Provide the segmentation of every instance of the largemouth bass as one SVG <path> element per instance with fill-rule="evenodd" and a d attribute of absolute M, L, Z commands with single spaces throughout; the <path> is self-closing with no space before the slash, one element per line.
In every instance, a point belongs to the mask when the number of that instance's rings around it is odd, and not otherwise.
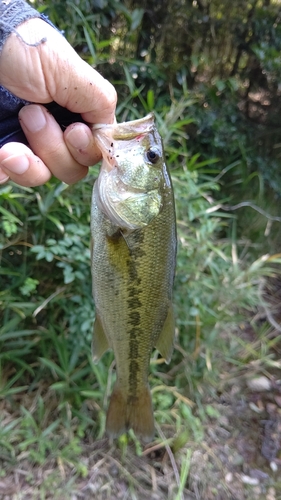
<path fill-rule="evenodd" d="M 93 132 L 103 156 L 103 160 L 99 176 L 94 186 L 91 206 L 92 264 L 93 293 L 96 310 L 92 348 L 94 361 L 97 362 L 107 349 L 112 348 L 115 354 L 117 378 L 111 397 L 107 414 L 106 429 L 109 436 L 116 437 L 130 428 L 145 440 L 151 440 L 154 434 L 154 420 L 148 378 L 151 351 L 155 346 L 168 364 L 172 354 L 175 327 L 172 303 L 172 289 L 175 269 L 176 241 L 175 210 L 171 180 L 165 162 L 161 138 L 154 123 L 154 114 L 149 114 L 145 118 L 121 124 L 96 126 Z"/>

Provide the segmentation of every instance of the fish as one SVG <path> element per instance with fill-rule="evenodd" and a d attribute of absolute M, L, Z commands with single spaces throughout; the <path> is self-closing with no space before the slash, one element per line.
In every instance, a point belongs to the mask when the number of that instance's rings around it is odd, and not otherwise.
<path fill-rule="evenodd" d="M 141 440 L 148 441 L 153 439 L 155 428 L 152 402 L 148 379 L 151 353 L 155 347 L 168 364 L 171 359 L 175 333 L 175 321 L 172 302 L 172 293 L 175 271 L 177 242 L 175 208 L 171 178 L 165 163 L 162 141 L 156 126 L 154 114 L 151 113 L 143 118 L 113 125 L 96 125 L 93 129 L 94 138 L 103 156 L 101 168 L 93 189 L 91 208 L 91 225 L 92 247 L 91 263 L 93 294 L 95 305 L 95 318 L 92 345 L 93 360 L 96 364 L 108 349 L 113 349 L 116 365 L 116 380 L 110 399 L 106 420 L 106 433 L 112 439 L 131 429 Z"/>

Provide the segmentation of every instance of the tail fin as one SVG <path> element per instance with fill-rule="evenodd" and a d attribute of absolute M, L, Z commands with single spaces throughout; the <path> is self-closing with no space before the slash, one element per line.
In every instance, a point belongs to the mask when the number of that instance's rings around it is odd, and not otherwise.
<path fill-rule="evenodd" d="M 147 442 L 153 439 L 154 433 L 154 421 L 151 397 L 150 391 L 148 386 L 145 386 L 138 394 L 138 395 L 130 400 L 120 386 L 116 383 L 112 393 L 107 414 L 106 429 L 109 436 L 114 438 L 118 436 L 131 428 L 134 430 L 135 434 Z"/>

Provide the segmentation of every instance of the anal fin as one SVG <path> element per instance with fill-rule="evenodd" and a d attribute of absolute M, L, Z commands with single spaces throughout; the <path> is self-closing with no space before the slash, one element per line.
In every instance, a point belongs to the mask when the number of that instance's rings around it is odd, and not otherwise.
<path fill-rule="evenodd" d="M 155 346 L 156 348 L 165 360 L 167 364 L 170 362 L 173 350 L 174 345 L 175 327 L 175 320 L 174 316 L 173 307 L 171 303 L 168 310 L 167 316 L 164 323 L 163 328 L 158 338 Z"/>
<path fill-rule="evenodd" d="M 92 346 L 92 350 L 93 360 L 96 364 L 103 355 L 110 347 L 108 340 L 106 336 L 101 322 L 99 317 L 97 313 L 96 312 L 96 316 L 94 324 L 93 335 Z"/>

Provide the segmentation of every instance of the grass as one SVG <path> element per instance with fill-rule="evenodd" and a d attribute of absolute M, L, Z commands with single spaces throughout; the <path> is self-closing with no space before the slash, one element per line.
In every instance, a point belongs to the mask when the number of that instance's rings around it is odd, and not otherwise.
<path fill-rule="evenodd" d="M 281 498 L 280 482 L 270 463 L 279 467 L 279 450 L 267 460 L 261 453 L 260 436 L 264 433 L 263 420 L 272 419 L 271 408 L 278 422 L 281 406 L 279 401 L 280 333 L 272 324 L 268 312 L 276 318 L 276 303 L 269 304 L 279 285 L 280 255 L 252 258 L 251 241 L 239 240 L 235 231 L 235 217 L 221 210 L 221 205 L 214 198 L 219 196 L 220 184 L 206 171 L 206 163 L 188 153 L 185 128 L 190 99 L 172 103 L 169 114 L 157 113 L 173 178 L 177 208 L 179 248 L 174 297 L 177 320 L 176 346 L 171 364 L 167 366 L 155 353 L 152 358 L 150 380 L 156 420 L 156 439 L 145 447 L 131 432 L 111 444 L 104 436 L 106 407 L 114 380 L 113 353 L 107 353 L 97 366 L 92 363 L 90 349 L 94 311 L 91 292 L 89 240 L 89 212 L 91 188 L 99 170 L 93 168 L 86 179 L 71 188 L 54 179 L 39 189 L 23 188 L 12 185 L 0 187 L 0 200 L 5 222 L 1 237 L 0 346 L 0 498 L 21 499 L 127 498 L 178 499 L 253 499 L 275 487 L 276 498 Z M 247 389 L 247 379 L 265 375 L 272 383 L 271 394 L 256 394 Z M 267 478 L 253 485 L 245 480 L 257 467 Z M 244 447 L 256 439 L 257 460 L 250 460 Z M 261 293 L 269 279 L 274 292 Z M 209 162 L 213 172 L 217 167 L 217 159 Z M 245 424 L 251 431 L 244 436 Z M 233 233 L 226 237 L 230 225 Z"/>

